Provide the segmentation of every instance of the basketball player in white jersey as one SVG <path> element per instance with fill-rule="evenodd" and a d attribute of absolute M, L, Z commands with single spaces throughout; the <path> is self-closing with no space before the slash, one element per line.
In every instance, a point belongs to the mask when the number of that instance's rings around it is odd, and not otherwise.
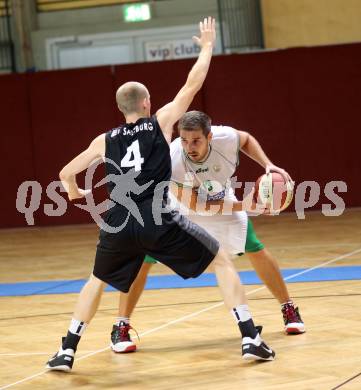
<path fill-rule="evenodd" d="M 280 272 L 277 262 L 258 239 L 254 231 L 251 221 L 247 221 L 247 214 L 243 211 L 235 211 L 226 215 L 218 214 L 210 216 L 203 216 L 189 210 L 196 211 L 196 201 L 200 205 L 219 207 L 225 200 L 234 204 L 237 200 L 230 185 L 230 179 L 234 174 L 238 164 L 240 150 L 245 153 L 266 169 L 279 172 L 288 180 L 291 180 L 287 172 L 273 165 L 265 154 L 257 141 L 249 133 L 226 126 L 211 126 L 211 119 L 205 114 L 198 111 L 191 111 L 183 115 L 179 122 L 180 137 L 174 140 L 170 145 L 172 164 L 172 192 L 178 199 L 181 205 L 187 202 L 187 207 L 180 206 L 180 210 L 187 218 L 201 226 L 209 233 L 216 238 L 229 253 L 234 255 L 247 252 L 257 273 L 280 303 L 284 320 L 286 334 L 299 334 L 305 331 L 304 324 L 288 293 L 287 288 Z M 136 346 L 129 336 L 129 318 L 144 288 L 147 276 L 154 259 L 147 256 L 140 272 L 131 289 L 127 298 L 120 299 L 119 316 L 113 328 L 111 339 L 111 347 L 116 352 L 130 352 L 136 350 Z"/>

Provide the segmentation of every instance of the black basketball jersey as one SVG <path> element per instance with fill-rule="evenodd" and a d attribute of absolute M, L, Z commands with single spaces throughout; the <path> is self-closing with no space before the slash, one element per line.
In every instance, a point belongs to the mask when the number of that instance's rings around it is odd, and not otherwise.
<path fill-rule="evenodd" d="M 128 123 L 113 129 L 106 133 L 106 140 L 105 167 L 108 178 L 108 190 L 110 194 L 110 198 L 116 202 L 121 204 L 125 194 L 136 202 L 153 197 L 154 191 L 157 185 L 163 182 L 168 183 L 171 176 L 171 163 L 169 146 L 164 136 L 155 115 L 149 118 L 140 118 L 134 123 Z M 169 187 L 165 187 L 164 195 L 165 197 Z"/>

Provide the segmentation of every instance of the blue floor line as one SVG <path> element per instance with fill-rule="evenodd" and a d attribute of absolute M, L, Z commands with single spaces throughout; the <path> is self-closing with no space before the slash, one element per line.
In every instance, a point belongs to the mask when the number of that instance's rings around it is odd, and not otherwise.
<path fill-rule="evenodd" d="M 40 289 L 36 291 L 35 290 L 33 295 L 42 295 L 51 294 L 54 289 L 60 290 L 60 292 L 63 288 L 65 290 L 69 290 L 69 287 L 70 287 L 70 290 L 74 289 L 75 288 L 79 288 L 79 284 L 81 289 L 85 282 L 85 280 L 81 279 L 79 280 L 75 280 L 57 281 L 53 284 L 49 286 L 44 286 Z M 70 286 L 74 287 L 72 289 Z"/>
<path fill-rule="evenodd" d="M 30 282 L 8 283 L 0 284 L 0 297 L 11 296 L 19 296 L 40 295 L 55 294 L 78 293 L 83 286 L 86 280 L 81 279 L 79 280 L 63 280 Z M 342 266 L 336 267 L 319 268 L 297 276 L 287 281 L 287 283 L 312 282 L 316 282 L 346 280 L 361 280 L 361 266 Z M 176 275 L 169 275 L 149 276 L 147 282 L 145 289 L 149 290 L 156 289 L 183 288 L 206 287 L 212 287 L 217 285 L 215 274 L 207 273 L 195 279 L 184 280 Z M 244 271 L 239 273 L 244 284 L 249 285 L 255 285 L 262 284 L 254 271 Z M 306 270 L 305 268 L 296 268 L 294 269 L 285 269 L 281 271 L 284 278 Z M 116 291 L 111 287 L 107 287 L 105 291 Z"/>

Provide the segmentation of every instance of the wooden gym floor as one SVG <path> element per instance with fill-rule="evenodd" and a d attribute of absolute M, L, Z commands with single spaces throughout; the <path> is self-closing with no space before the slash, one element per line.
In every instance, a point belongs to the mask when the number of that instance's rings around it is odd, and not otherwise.
<path fill-rule="evenodd" d="M 68 374 L 44 371 L 44 363 L 58 348 L 61 336 L 66 332 L 77 294 L 70 294 L 0 297 L 0 388 L 39 389 L 124 389 L 128 390 L 167 389 L 228 389 L 260 390 L 297 389 L 361 389 L 361 280 L 337 280 L 288 284 L 290 294 L 299 306 L 308 332 L 297 336 L 285 336 L 279 305 L 263 286 L 246 286 L 252 312 L 257 323 L 264 326 L 263 337 L 277 351 L 275 362 L 259 363 L 242 362 L 239 333 L 233 319 L 221 303 L 218 289 L 214 287 L 155 290 L 145 290 L 131 323 L 139 332 L 141 340 L 138 344 L 138 352 L 124 355 L 111 352 L 108 347 L 110 330 L 117 310 L 117 292 L 108 292 L 104 294 L 100 309 L 81 341 L 72 373 Z M 259 237 L 277 258 L 282 269 L 320 267 L 361 266 L 361 209 L 347 210 L 341 217 L 325 217 L 317 212 L 306 214 L 306 220 L 297 220 L 293 213 L 275 217 L 254 218 L 254 223 Z M 2 230 L 0 234 L 0 283 L 28 282 L 50 280 L 84 279 L 90 274 L 97 238 L 97 227 L 89 225 L 75 226 Z M 244 257 L 236 260 L 238 270 L 251 270 L 249 262 Z M 152 267 L 152 274 L 169 274 L 168 270 L 160 264 Z"/>

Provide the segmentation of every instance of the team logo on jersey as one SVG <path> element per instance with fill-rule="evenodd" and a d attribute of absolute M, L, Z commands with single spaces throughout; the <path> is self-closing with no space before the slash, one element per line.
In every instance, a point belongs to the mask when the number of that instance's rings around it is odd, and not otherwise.
<path fill-rule="evenodd" d="M 216 194 L 212 195 L 208 194 L 207 197 L 207 199 L 208 201 L 223 200 L 225 196 L 225 190 L 222 191 Z"/>
<path fill-rule="evenodd" d="M 212 181 L 208 180 L 207 180 L 203 182 L 203 186 L 208 192 L 212 192 L 213 190 L 213 186 Z"/>
<path fill-rule="evenodd" d="M 203 167 L 205 168 L 198 168 L 195 173 L 197 174 L 200 173 L 204 173 L 209 171 L 209 168 L 207 167 Z"/>
<path fill-rule="evenodd" d="M 208 200 L 219 200 L 224 198 L 225 194 L 225 189 L 223 185 L 217 181 L 211 180 L 205 180 L 199 188 L 199 193 L 200 193 L 202 197 L 206 198 Z"/>

